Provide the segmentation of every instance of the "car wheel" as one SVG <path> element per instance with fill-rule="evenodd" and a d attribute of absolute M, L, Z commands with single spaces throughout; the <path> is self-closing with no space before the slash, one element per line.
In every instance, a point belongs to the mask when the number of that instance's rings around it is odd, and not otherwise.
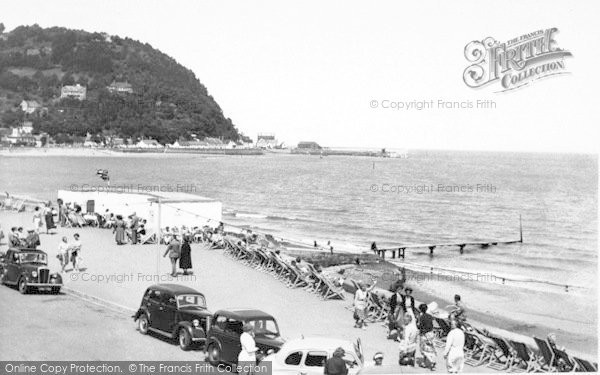
<path fill-rule="evenodd" d="M 149 323 L 148 319 L 145 313 L 138 319 L 138 326 L 140 333 L 144 334 L 145 335 L 148 333 Z"/>
<path fill-rule="evenodd" d="M 192 344 L 192 338 L 190 334 L 187 329 L 181 327 L 178 333 L 179 345 L 181 349 L 185 351 L 189 350 Z"/>
<path fill-rule="evenodd" d="M 51 293 L 54 294 L 59 294 L 61 289 L 61 287 L 52 287 L 51 289 Z"/>
<path fill-rule="evenodd" d="M 210 364 L 214 366 L 218 366 L 220 364 L 221 360 L 221 355 L 220 350 L 218 346 L 214 344 L 210 344 L 208 347 L 208 360 Z"/>
<path fill-rule="evenodd" d="M 26 294 L 29 292 L 29 288 L 24 278 L 20 278 L 22 279 L 19 279 L 18 288 L 19 292 L 22 294 Z"/>

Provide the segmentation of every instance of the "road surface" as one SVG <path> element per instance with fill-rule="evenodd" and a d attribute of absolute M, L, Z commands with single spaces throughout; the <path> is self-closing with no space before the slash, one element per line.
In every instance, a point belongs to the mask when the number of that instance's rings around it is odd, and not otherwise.
<path fill-rule="evenodd" d="M 55 295 L 47 294 L 34 294 L 22 295 L 15 289 L 0 284 L 0 360 L 18 361 L 75 360 L 113 360 L 196 361 L 204 359 L 204 352 L 198 348 L 187 352 L 182 351 L 174 341 L 151 335 L 144 336 L 136 330 L 136 326 L 129 314 L 119 312 L 64 294 Z"/>

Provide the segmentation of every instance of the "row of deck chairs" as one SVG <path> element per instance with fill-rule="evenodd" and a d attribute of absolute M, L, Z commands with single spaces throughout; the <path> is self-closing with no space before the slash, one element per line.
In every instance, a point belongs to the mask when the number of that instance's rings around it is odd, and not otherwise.
<path fill-rule="evenodd" d="M 340 288 L 336 286 L 326 277 L 315 269 L 313 265 L 307 263 L 309 274 L 304 273 L 299 267 L 283 260 L 279 255 L 272 251 L 264 248 L 258 245 L 246 245 L 234 237 L 224 237 L 224 248 L 225 254 L 240 262 L 261 272 L 268 273 L 284 283 L 290 288 L 302 288 L 321 297 L 323 300 L 338 299 L 345 299 L 345 292 Z"/>
<path fill-rule="evenodd" d="M 390 307 L 388 302 L 381 296 L 374 292 L 369 292 L 367 299 L 367 321 L 371 322 L 386 321 L 390 314 Z M 352 283 L 355 290 L 358 290 L 360 287 L 358 283 L 354 280 L 350 279 L 351 283 Z"/>
<path fill-rule="evenodd" d="M 485 366 L 497 370 L 507 372 L 567 372 L 571 371 L 582 372 L 598 372 L 598 365 L 584 359 L 569 356 L 566 352 L 555 348 L 553 349 L 547 341 L 534 337 L 537 348 L 533 349 L 522 342 L 507 339 L 501 336 L 473 328 L 465 331 L 465 363 L 471 366 Z M 441 347 L 445 346 L 445 339 L 451 328 L 445 319 L 434 317 L 436 325 L 436 346 Z"/>

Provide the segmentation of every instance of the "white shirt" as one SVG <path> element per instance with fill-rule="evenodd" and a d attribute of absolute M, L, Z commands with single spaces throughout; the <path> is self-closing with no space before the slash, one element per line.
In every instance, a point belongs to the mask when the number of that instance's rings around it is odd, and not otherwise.
<path fill-rule="evenodd" d="M 60 254 L 66 254 L 68 253 L 69 245 L 68 243 L 60 241 L 58 248 Z"/>
<path fill-rule="evenodd" d="M 463 331 L 458 328 L 454 328 L 448 333 L 446 340 L 446 344 L 444 354 L 450 357 L 463 357 L 464 353 L 463 348 L 464 348 L 465 336 Z"/>
<path fill-rule="evenodd" d="M 366 308 L 367 306 L 367 301 L 368 291 L 363 291 L 362 289 L 358 289 L 355 294 L 354 304 L 355 308 L 362 309 Z"/>
<path fill-rule="evenodd" d="M 238 356 L 238 362 L 256 362 L 256 357 L 255 353 L 258 348 L 257 348 L 253 337 L 249 333 L 245 332 L 240 335 L 240 341 L 242 348 Z"/>

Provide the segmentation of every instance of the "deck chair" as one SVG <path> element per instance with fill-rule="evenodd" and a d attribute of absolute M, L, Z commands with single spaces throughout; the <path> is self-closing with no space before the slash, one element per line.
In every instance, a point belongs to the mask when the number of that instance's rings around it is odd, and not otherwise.
<path fill-rule="evenodd" d="M 289 287 L 294 288 L 303 287 L 307 287 L 309 286 L 309 282 L 307 281 L 305 277 L 302 273 L 298 268 L 291 265 L 288 265 L 289 270 L 290 274 L 290 279 Z"/>
<path fill-rule="evenodd" d="M 514 356 L 513 351 L 510 345 L 506 339 L 502 337 L 498 336 L 491 335 L 488 337 L 495 342 L 496 346 L 491 358 L 486 367 L 488 367 L 500 371 L 505 371 L 511 368 L 513 364 L 514 360 Z"/>
<path fill-rule="evenodd" d="M 540 339 L 536 337 L 533 337 L 534 340 L 539 349 L 540 354 L 543 361 L 540 364 L 541 369 L 550 372 L 557 372 L 557 369 L 555 365 L 555 355 L 547 341 Z"/>
<path fill-rule="evenodd" d="M 340 288 L 334 285 L 325 275 L 321 274 L 316 274 L 321 280 L 323 284 L 322 290 L 323 292 L 323 300 L 336 299 L 340 299 L 345 300 L 345 292 Z"/>
<path fill-rule="evenodd" d="M 156 244 L 157 242 L 156 234 L 153 232 L 148 232 L 145 236 L 141 238 L 140 243 L 141 244 Z"/>
<path fill-rule="evenodd" d="M 531 349 L 525 344 L 521 342 L 510 340 L 509 343 L 514 350 L 514 362 L 512 368 L 513 372 L 519 370 L 529 372 L 536 371 L 540 371 L 540 365 L 539 358 L 537 358 Z"/>
<path fill-rule="evenodd" d="M 434 321 L 438 327 L 434 329 L 434 333 L 436 337 L 434 340 L 434 345 L 439 348 L 444 347 L 445 345 L 445 340 L 448 334 L 451 330 L 450 326 L 446 320 L 438 317 L 434 317 Z"/>
<path fill-rule="evenodd" d="M 369 312 L 372 316 L 373 320 L 377 321 L 386 320 L 389 314 L 389 306 L 383 301 L 381 299 L 376 293 L 371 292 L 368 297 L 370 304 L 372 308 Z"/>
<path fill-rule="evenodd" d="M 555 348 L 553 351 L 555 356 L 555 363 L 557 367 L 559 372 L 569 372 L 574 370 L 576 366 L 575 362 L 571 358 L 565 351 L 561 350 Z"/>
<path fill-rule="evenodd" d="M 573 359 L 576 364 L 576 369 L 574 369 L 578 372 L 589 372 L 593 373 L 594 372 L 598 372 L 597 364 L 595 367 L 593 363 L 583 359 L 575 357 L 573 357 Z"/>
<path fill-rule="evenodd" d="M 473 367 L 479 366 L 489 361 L 492 357 L 493 353 L 496 349 L 496 346 L 493 340 L 481 335 L 476 332 L 465 332 L 465 363 Z"/>

